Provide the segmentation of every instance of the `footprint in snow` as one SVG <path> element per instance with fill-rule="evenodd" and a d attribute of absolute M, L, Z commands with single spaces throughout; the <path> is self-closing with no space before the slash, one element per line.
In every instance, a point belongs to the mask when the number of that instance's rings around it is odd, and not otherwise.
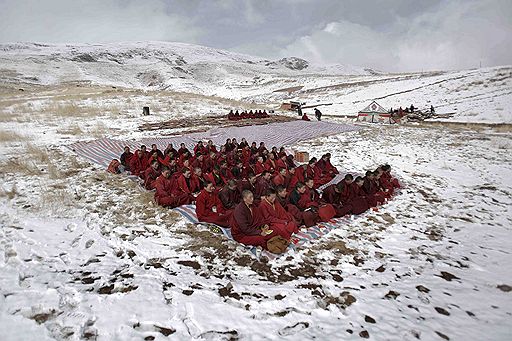
<path fill-rule="evenodd" d="M 309 323 L 307 322 L 299 322 L 292 326 L 288 326 L 280 330 L 278 333 L 281 336 L 287 336 L 292 335 L 298 333 L 303 330 L 309 327 Z"/>

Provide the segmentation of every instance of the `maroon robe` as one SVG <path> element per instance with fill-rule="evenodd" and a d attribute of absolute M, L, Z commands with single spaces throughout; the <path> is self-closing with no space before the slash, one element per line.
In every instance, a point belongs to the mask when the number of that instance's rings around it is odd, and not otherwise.
<path fill-rule="evenodd" d="M 182 205 L 183 198 L 179 198 L 173 194 L 173 189 L 176 185 L 175 184 L 175 180 L 171 177 L 167 178 L 163 175 L 160 175 L 156 180 L 154 184 L 156 191 L 154 196 L 156 202 L 160 205 L 165 207 L 169 207 L 173 208 Z"/>
<path fill-rule="evenodd" d="M 233 210 L 225 210 L 221 202 L 218 197 L 214 192 L 210 193 L 203 189 L 200 193 L 196 199 L 196 214 L 199 221 L 204 222 L 213 223 L 223 227 L 229 227 L 229 223 L 232 215 Z"/>
<path fill-rule="evenodd" d="M 335 187 L 336 189 L 336 184 L 333 184 L 326 187 L 323 191 L 322 195 L 322 199 L 326 202 L 333 205 L 336 211 L 336 217 L 341 217 L 352 212 L 352 208 L 351 204 L 343 203 L 341 197 L 341 193 L 336 192 Z"/>
<path fill-rule="evenodd" d="M 144 184 L 145 188 L 149 190 L 153 190 L 155 187 L 155 182 L 157 178 L 161 175 L 161 170 L 159 169 L 156 170 L 152 167 L 148 167 L 145 172 L 144 175 Z"/>
<path fill-rule="evenodd" d="M 234 239 L 235 240 L 246 245 L 260 246 L 266 249 L 267 247 L 267 241 L 271 239 L 272 237 L 277 236 L 277 232 L 273 230 L 272 234 L 263 236 L 261 234 L 262 228 L 265 224 L 264 219 L 257 207 L 248 208 L 244 201 L 237 205 L 231 218 L 231 233 Z"/>
<path fill-rule="evenodd" d="M 269 202 L 264 198 L 263 199 L 258 207 L 261 212 L 265 221 L 270 227 L 271 229 L 275 231 L 285 239 L 289 240 L 293 233 L 298 232 L 298 227 L 293 216 L 284 209 L 277 200 L 273 204 Z"/>
<path fill-rule="evenodd" d="M 218 195 L 220 200 L 222 204 L 225 209 L 234 209 L 236 205 L 238 205 L 239 204 L 241 200 L 241 196 L 239 191 L 238 188 L 233 189 L 233 190 L 228 187 L 229 186 L 224 186 L 220 191 Z"/>

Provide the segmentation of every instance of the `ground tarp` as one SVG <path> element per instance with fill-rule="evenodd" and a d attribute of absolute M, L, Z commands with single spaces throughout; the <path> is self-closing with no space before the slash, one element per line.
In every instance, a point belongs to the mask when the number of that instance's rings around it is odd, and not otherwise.
<path fill-rule="evenodd" d="M 226 138 L 236 138 L 239 142 L 244 136 L 249 143 L 254 142 L 265 142 L 267 148 L 274 146 L 289 146 L 300 141 L 311 139 L 321 136 L 359 130 L 358 126 L 325 122 L 307 122 L 298 120 L 289 122 L 252 126 L 221 128 L 214 128 L 204 132 L 190 134 L 165 138 L 147 138 L 136 141 L 126 141 L 107 138 L 84 142 L 78 142 L 65 146 L 80 156 L 92 162 L 105 167 L 114 159 L 119 159 L 125 146 L 129 146 L 133 150 L 144 144 L 150 149 L 151 144 L 156 144 L 162 151 L 170 142 L 176 147 L 182 142 L 190 149 L 194 147 L 199 140 L 212 140 L 216 146 L 225 144 Z"/>

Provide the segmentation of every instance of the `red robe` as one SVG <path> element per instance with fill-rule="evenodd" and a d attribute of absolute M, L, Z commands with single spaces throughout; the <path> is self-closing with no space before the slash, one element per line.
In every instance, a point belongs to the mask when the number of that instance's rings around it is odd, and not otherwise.
<path fill-rule="evenodd" d="M 359 214 L 364 212 L 370 208 L 370 204 L 367 199 L 366 194 L 361 187 L 359 187 L 354 181 L 350 186 L 350 191 L 349 202 L 352 207 L 352 212 L 355 214 Z"/>
<path fill-rule="evenodd" d="M 263 163 L 257 162 L 256 162 L 254 166 L 254 170 L 256 175 L 260 174 L 264 171 L 266 170 L 265 165 Z"/>
<path fill-rule="evenodd" d="M 268 240 L 277 235 L 277 231 L 273 231 L 271 235 L 261 236 L 261 228 L 265 225 L 265 221 L 261 213 L 259 212 L 257 207 L 253 207 L 249 208 L 243 201 L 236 206 L 230 221 L 231 233 L 234 239 L 235 240 L 246 245 L 260 246 L 266 249 Z"/>
<path fill-rule="evenodd" d="M 302 221 L 301 223 L 309 227 L 315 225 L 319 219 L 317 211 L 313 207 L 315 206 L 304 206 L 305 202 L 310 200 L 309 196 L 307 192 L 301 194 L 295 189 L 290 193 L 289 198 L 290 205 L 294 205 L 298 209 L 299 209 L 301 213 L 300 217 Z M 287 210 L 290 211 L 290 209 Z"/>
<path fill-rule="evenodd" d="M 335 190 L 336 184 L 333 184 L 326 187 L 323 191 L 322 195 L 322 199 L 326 202 L 333 205 L 336 211 L 336 217 L 341 217 L 352 212 L 352 205 L 346 203 L 344 204 L 341 199 L 342 195 Z"/>
<path fill-rule="evenodd" d="M 266 223 L 270 226 L 271 229 L 275 231 L 284 238 L 289 240 L 293 233 L 298 232 L 298 227 L 293 216 L 285 210 L 277 200 L 272 204 L 264 198 L 258 207 L 262 214 Z"/>
<path fill-rule="evenodd" d="M 260 198 L 265 195 L 267 191 L 271 186 L 271 185 L 268 179 L 267 181 L 263 176 L 259 176 L 261 177 L 258 177 L 255 185 L 255 192 L 253 193 L 255 198 Z"/>
<path fill-rule="evenodd" d="M 276 167 L 276 170 L 278 170 L 282 168 L 289 170 L 288 169 L 288 165 L 281 159 L 277 159 L 275 163 Z"/>
<path fill-rule="evenodd" d="M 280 186 L 278 185 L 285 186 L 285 177 L 279 173 L 273 178 L 273 183 L 275 187 Z"/>
<path fill-rule="evenodd" d="M 200 177 L 195 174 L 192 174 L 190 178 L 190 189 L 191 193 L 196 193 L 203 189 L 204 187 L 204 181 L 206 181 L 202 178 L 198 178 Z"/>
<path fill-rule="evenodd" d="M 232 210 L 225 210 L 222 205 L 218 197 L 214 192 L 210 193 L 203 189 L 196 199 L 196 214 L 199 221 L 204 222 L 213 223 L 223 227 L 229 227 L 229 224 L 232 213 Z M 215 212 L 213 211 L 215 206 Z"/>
<path fill-rule="evenodd" d="M 189 178 L 188 183 L 187 185 L 187 180 L 183 174 L 182 174 L 178 177 L 177 182 L 177 186 L 181 192 L 183 192 L 189 194 L 194 193 L 194 191 L 192 191 L 192 184 Z"/>
<path fill-rule="evenodd" d="M 173 194 L 174 188 L 176 186 L 175 182 L 171 177 L 167 178 L 163 175 L 160 175 L 156 180 L 154 184 L 156 189 L 155 196 L 155 201 L 160 205 L 165 207 L 169 207 L 173 208 L 184 204 L 188 196 L 182 197 L 177 196 Z"/>
<path fill-rule="evenodd" d="M 161 175 L 161 171 L 160 169 L 156 170 L 155 171 L 153 167 L 148 167 L 145 172 L 144 175 L 144 180 L 145 178 L 144 184 L 145 188 L 149 190 L 153 190 L 155 187 L 155 182 L 157 178 Z"/>
<path fill-rule="evenodd" d="M 130 160 L 129 163 L 130 172 L 134 175 L 136 175 L 142 178 L 144 177 L 144 173 L 146 169 L 150 166 L 149 161 L 149 159 L 144 156 L 140 157 L 139 156 L 139 150 L 137 150 Z"/>
<path fill-rule="evenodd" d="M 241 196 L 239 191 L 237 187 L 233 190 L 231 190 L 228 186 L 224 186 L 220 191 L 218 195 L 220 200 L 222 204 L 225 209 L 233 209 L 239 204 L 241 200 Z"/>

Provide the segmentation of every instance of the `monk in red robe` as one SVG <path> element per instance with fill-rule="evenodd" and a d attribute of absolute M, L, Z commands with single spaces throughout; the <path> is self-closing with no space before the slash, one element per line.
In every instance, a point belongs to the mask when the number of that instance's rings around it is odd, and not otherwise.
<path fill-rule="evenodd" d="M 221 202 L 225 210 L 235 209 L 233 208 L 240 203 L 241 199 L 241 195 L 238 189 L 236 181 L 232 179 L 228 181 L 228 183 L 220 190 L 218 195 Z"/>
<path fill-rule="evenodd" d="M 273 189 L 268 189 L 259 206 L 258 207 L 262 214 L 266 223 L 269 225 L 271 229 L 275 231 L 285 239 L 289 240 L 293 233 L 298 232 L 298 227 L 293 216 L 282 207 L 276 199 L 276 191 Z"/>
<path fill-rule="evenodd" d="M 333 205 L 336 211 L 336 217 L 341 217 L 347 214 L 351 214 L 352 206 L 347 203 L 342 201 L 342 194 L 345 186 L 343 181 L 341 181 L 337 184 L 332 184 L 328 186 L 323 190 L 322 197 L 324 201 Z"/>
<path fill-rule="evenodd" d="M 157 154 L 157 158 L 163 158 L 164 156 L 164 154 L 159 150 L 157 145 L 156 144 L 152 144 L 152 149 L 148 152 L 152 155 L 156 153 Z"/>
<path fill-rule="evenodd" d="M 145 153 L 145 146 L 143 151 L 141 147 L 141 149 L 137 150 L 131 158 L 129 164 L 129 166 L 131 174 L 136 175 L 142 178 L 144 177 L 144 173 L 145 171 L 149 166 L 149 158 L 146 151 Z"/>
<path fill-rule="evenodd" d="M 290 191 L 294 189 L 299 180 L 296 174 L 296 168 L 289 168 L 287 178 L 285 182 L 285 187 Z"/>
<path fill-rule="evenodd" d="M 220 188 L 221 188 L 225 185 L 226 181 L 225 180 L 220 173 L 221 169 L 219 165 L 215 165 L 212 172 L 204 175 L 205 180 L 209 181 L 213 183 L 215 187 Z"/>
<path fill-rule="evenodd" d="M 154 197 L 156 202 L 161 206 L 173 208 L 181 205 L 180 198 L 176 197 L 173 193 L 173 187 L 175 187 L 174 181 L 171 177 L 171 171 L 166 167 L 162 167 L 162 173 L 156 180 L 154 184 L 156 191 Z"/>
<path fill-rule="evenodd" d="M 124 147 L 124 151 L 121 155 L 120 158 L 120 162 L 123 166 L 126 171 L 129 171 L 129 164 L 130 160 L 134 154 L 131 152 L 129 147 L 127 146 Z"/>
<path fill-rule="evenodd" d="M 289 169 L 289 166 L 286 159 L 288 159 L 287 158 L 286 154 L 280 154 L 280 156 L 276 161 L 276 167 L 277 169 L 282 168 Z"/>
<path fill-rule="evenodd" d="M 369 204 L 371 207 L 375 207 L 385 202 L 385 195 L 381 192 L 378 184 L 375 178 L 376 173 L 372 171 L 367 171 L 363 181 L 363 185 L 362 187 L 368 198 Z"/>
<path fill-rule="evenodd" d="M 277 175 L 274 176 L 272 180 L 274 187 L 279 186 L 285 186 L 286 188 L 286 184 L 287 170 L 284 168 L 280 168 L 277 174 Z"/>
<path fill-rule="evenodd" d="M 397 189 L 401 188 L 401 187 L 397 179 L 392 177 L 391 172 L 391 166 L 386 164 L 380 167 L 382 171 L 379 181 L 382 188 L 387 189 L 389 193 L 390 191 L 390 196 L 393 195 L 394 190 Z"/>
<path fill-rule="evenodd" d="M 271 183 L 271 173 L 267 171 L 264 171 L 258 178 L 255 185 L 255 191 L 254 196 L 256 199 L 260 199 L 261 197 L 265 195 L 266 191 L 272 186 Z"/>
<path fill-rule="evenodd" d="M 266 224 L 264 219 L 257 207 L 253 207 L 254 196 L 252 192 L 247 190 L 242 193 L 242 202 L 236 206 L 231 219 L 231 233 L 234 239 L 235 240 L 246 245 L 260 246 L 265 249 L 267 248 L 267 241 L 273 237 L 278 235 L 276 231 L 271 230 L 268 224 Z"/>
<path fill-rule="evenodd" d="M 184 154 L 185 153 L 191 154 L 189 150 L 188 150 L 183 142 L 182 144 L 181 142 L 180 147 L 177 152 L 178 152 L 178 156 L 180 156 Z"/>
<path fill-rule="evenodd" d="M 301 211 L 302 215 L 302 222 L 305 226 L 309 227 L 315 225 L 319 221 L 318 212 L 318 204 L 314 205 L 310 200 L 308 193 L 306 193 L 307 188 L 303 182 L 298 182 L 294 190 L 290 193 L 289 198 L 290 204 L 294 205 Z"/>
<path fill-rule="evenodd" d="M 178 153 L 178 152 L 173 146 L 170 142 L 164 151 L 164 157 L 170 154 L 173 158 L 177 157 Z"/>
<path fill-rule="evenodd" d="M 216 224 L 223 227 L 230 227 L 230 221 L 233 211 L 231 210 L 225 210 L 215 191 L 214 185 L 210 182 L 207 182 L 205 188 L 201 191 L 196 200 L 196 214 L 200 222 L 204 222 Z"/>
<path fill-rule="evenodd" d="M 177 192 L 189 195 L 191 202 L 195 200 L 195 198 L 193 194 L 195 192 L 193 186 L 192 188 L 191 175 L 191 171 L 187 168 L 183 168 L 182 170 L 182 174 L 178 177 L 177 182 Z"/>
<path fill-rule="evenodd" d="M 151 163 L 151 166 L 147 168 L 147 169 L 144 174 L 144 187 L 149 190 L 151 190 L 155 189 L 155 182 L 157 178 L 161 175 L 161 171 L 159 162 L 155 160 Z"/>
<path fill-rule="evenodd" d="M 258 155 L 257 160 L 254 166 L 255 174 L 257 175 L 263 173 L 266 169 L 265 165 L 263 161 L 263 157 Z"/>
<path fill-rule="evenodd" d="M 197 194 L 204 188 L 206 180 L 205 181 L 202 175 L 203 173 L 201 168 L 197 167 L 195 169 L 194 167 L 194 172 L 190 177 L 190 189 L 191 193 Z"/>
<path fill-rule="evenodd" d="M 364 191 L 362 187 L 364 183 L 364 179 L 359 176 L 351 183 L 351 190 L 350 203 L 353 208 L 353 214 L 359 214 L 364 212 L 370 208 L 373 201 L 370 197 L 370 200 L 367 195 Z"/>
<path fill-rule="evenodd" d="M 303 222 L 303 213 L 294 205 L 290 203 L 289 196 L 286 188 L 282 186 L 276 186 L 276 199 L 285 210 L 292 215 L 297 225 L 301 227 L 305 226 Z"/>

